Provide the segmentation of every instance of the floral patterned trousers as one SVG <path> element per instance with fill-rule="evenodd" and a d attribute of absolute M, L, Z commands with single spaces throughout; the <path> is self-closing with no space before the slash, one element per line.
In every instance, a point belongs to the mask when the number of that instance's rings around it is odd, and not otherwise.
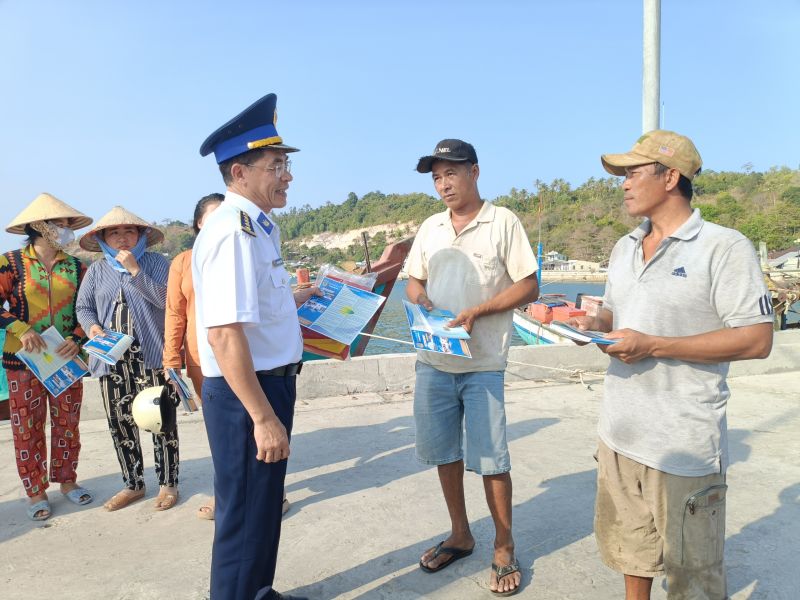
<path fill-rule="evenodd" d="M 76 471 L 81 447 L 79 429 L 80 412 L 83 393 L 82 381 L 76 382 L 56 398 L 50 395 L 38 379 L 27 369 L 7 371 L 9 394 L 10 416 L 17 468 L 26 493 L 30 498 L 41 494 L 49 487 L 49 481 L 64 483 L 75 482 L 77 478 Z M 51 424 L 51 456 L 48 475 L 48 455 L 45 437 L 45 426 L 48 404 Z"/>

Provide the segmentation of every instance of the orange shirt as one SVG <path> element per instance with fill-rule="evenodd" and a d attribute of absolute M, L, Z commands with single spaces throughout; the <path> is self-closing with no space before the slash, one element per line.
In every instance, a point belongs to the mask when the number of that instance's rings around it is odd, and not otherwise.
<path fill-rule="evenodd" d="M 180 369 L 183 364 L 181 353 L 182 348 L 184 352 L 186 366 L 199 366 L 199 358 L 197 346 L 195 312 L 195 301 L 193 288 L 191 262 L 191 250 L 186 250 L 176 256 L 170 267 L 167 290 L 165 321 L 165 337 L 163 357 L 163 368 L 171 368 Z"/>

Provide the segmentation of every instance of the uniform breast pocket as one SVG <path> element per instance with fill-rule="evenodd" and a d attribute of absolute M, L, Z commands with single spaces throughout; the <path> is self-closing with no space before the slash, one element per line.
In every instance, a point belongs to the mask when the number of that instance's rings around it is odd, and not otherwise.
<path fill-rule="evenodd" d="M 279 314 L 289 312 L 293 309 L 293 297 L 289 282 L 289 276 L 287 271 L 282 267 L 271 270 L 269 278 L 269 301 L 270 311 L 274 314 Z"/>
<path fill-rule="evenodd" d="M 482 286 L 492 285 L 495 280 L 499 266 L 499 261 L 496 256 L 477 253 L 472 253 L 469 258 L 471 263 L 469 271 L 466 278 L 467 283 Z"/>

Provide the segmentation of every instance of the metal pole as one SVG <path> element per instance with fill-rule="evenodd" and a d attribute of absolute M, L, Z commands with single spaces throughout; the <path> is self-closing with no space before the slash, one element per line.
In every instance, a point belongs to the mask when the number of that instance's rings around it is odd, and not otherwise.
<path fill-rule="evenodd" d="M 642 134 L 659 128 L 660 124 L 659 112 L 660 108 L 660 40 L 661 0 L 643 0 L 644 17 L 643 24 L 643 88 L 642 99 L 643 103 L 642 118 Z"/>

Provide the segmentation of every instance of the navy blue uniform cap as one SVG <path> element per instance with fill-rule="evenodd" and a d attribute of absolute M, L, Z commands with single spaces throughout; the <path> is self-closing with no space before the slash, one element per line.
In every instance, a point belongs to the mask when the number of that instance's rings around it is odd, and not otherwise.
<path fill-rule="evenodd" d="M 277 101 L 277 94 L 271 93 L 261 98 L 215 131 L 204 141 L 200 148 L 201 157 L 213 153 L 218 164 L 236 156 L 257 148 L 271 148 L 283 150 L 287 152 L 295 152 L 299 149 L 283 144 L 283 140 L 278 134 L 275 126 L 277 119 L 276 105 Z"/>

